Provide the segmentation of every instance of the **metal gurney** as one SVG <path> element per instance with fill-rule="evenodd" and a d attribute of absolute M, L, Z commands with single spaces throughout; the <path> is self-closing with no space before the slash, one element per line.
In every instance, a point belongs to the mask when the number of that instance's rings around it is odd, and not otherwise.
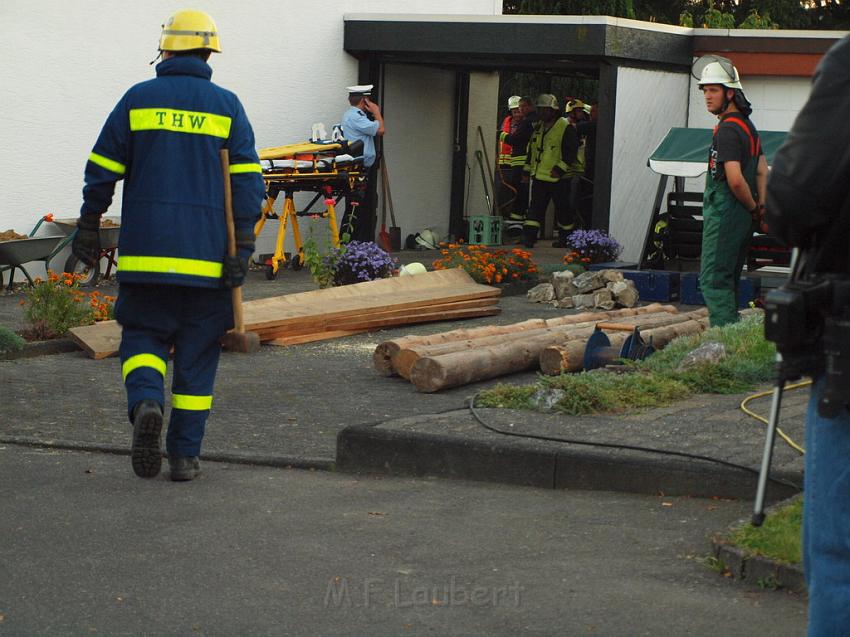
<path fill-rule="evenodd" d="M 343 140 L 337 143 L 305 143 L 262 149 L 258 152 L 261 162 L 266 190 L 266 200 L 263 206 L 262 215 L 255 227 L 255 235 L 259 235 L 267 219 L 280 219 L 280 224 L 277 234 L 274 254 L 261 255 L 258 259 L 264 267 L 267 279 L 275 278 L 279 269 L 287 266 L 289 261 L 293 269 L 300 269 L 305 261 L 302 239 L 298 223 L 298 216 L 316 215 L 327 218 L 334 248 L 339 246 L 339 232 L 337 227 L 336 204 L 367 177 L 362 162 L 363 142 L 348 142 Z M 296 210 L 293 193 L 301 191 L 314 192 L 315 196 L 303 211 Z M 283 251 L 287 225 L 291 225 L 296 253 L 289 259 Z M 274 212 L 274 204 L 280 193 L 284 193 L 284 205 L 280 215 Z M 325 207 L 323 211 L 313 211 L 313 206 L 321 199 Z"/>

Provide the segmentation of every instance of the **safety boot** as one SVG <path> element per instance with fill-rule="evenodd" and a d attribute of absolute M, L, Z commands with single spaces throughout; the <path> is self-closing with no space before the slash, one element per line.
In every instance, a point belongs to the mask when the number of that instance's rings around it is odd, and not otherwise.
<path fill-rule="evenodd" d="M 160 437 L 163 421 L 163 414 L 161 406 L 154 400 L 142 400 L 134 407 L 133 432 L 131 458 L 133 470 L 137 476 L 144 478 L 152 478 L 157 476 L 161 469 Z"/>
<path fill-rule="evenodd" d="M 525 248 L 529 249 L 534 248 L 537 238 L 538 232 L 538 228 L 527 226 L 523 228 L 523 243 Z"/>
<path fill-rule="evenodd" d="M 199 459 L 197 456 L 187 457 L 169 455 L 168 459 L 170 468 L 170 479 L 173 481 L 190 481 L 199 476 L 201 472 Z"/>

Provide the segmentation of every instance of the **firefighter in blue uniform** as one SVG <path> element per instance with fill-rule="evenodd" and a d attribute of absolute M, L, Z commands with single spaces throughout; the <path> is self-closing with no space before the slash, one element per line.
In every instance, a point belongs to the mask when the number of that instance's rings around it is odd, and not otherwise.
<path fill-rule="evenodd" d="M 171 480 L 190 480 L 198 475 L 201 444 L 210 409 L 222 335 L 233 326 L 230 288 L 242 285 L 254 244 L 253 226 L 259 216 L 264 189 L 252 128 L 236 95 L 211 83 L 210 52 L 220 52 L 218 31 L 211 17 L 202 11 L 183 10 L 173 14 L 163 26 L 159 46 L 162 61 L 156 67 L 157 78 L 130 87 L 109 116 L 86 163 L 82 207 L 72 251 L 89 265 L 99 257 L 99 219 L 111 204 L 116 181 L 124 179 L 118 269 L 119 291 L 115 313 L 123 331 L 119 352 L 128 399 L 128 416 L 133 425 L 132 465 L 136 475 L 150 479 L 161 470 L 160 439 L 165 401 L 164 383 L 170 350 L 174 353 L 171 411 L 166 441 Z M 219 150 L 228 149 L 239 256 L 227 258 L 223 179 Z"/>

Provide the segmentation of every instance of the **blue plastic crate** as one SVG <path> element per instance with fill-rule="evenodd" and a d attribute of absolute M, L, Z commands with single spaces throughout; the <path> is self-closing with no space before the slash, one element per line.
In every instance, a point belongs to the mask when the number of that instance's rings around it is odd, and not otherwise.
<path fill-rule="evenodd" d="M 665 302 L 678 301 L 680 294 L 680 273 L 676 271 L 650 270 L 623 270 L 622 273 L 625 278 L 633 281 L 638 292 L 640 300 L 645 301 Z"/>
<path fill-rule="evenodd" d="M 691 305 L 705 305 L 705 301 L 700 289 L 699 278 L 699 273 L 695 272 L 684 273 L 681 278 L 681 303 Z M 738 308 L 745 308 L 760 295 L 761 289 L 761 278 L 754 278 L 742 277 L 739 282 L 738 299 Z"/>
<path fill-rule="evenodd" d="M 635 262 L 630 262 L 616 261 L 614 262 L 610 262 L 590 264 L 586 267 L 590 271 L 599 271 L 608 269 L 631 270 L 639 265 Z"/>

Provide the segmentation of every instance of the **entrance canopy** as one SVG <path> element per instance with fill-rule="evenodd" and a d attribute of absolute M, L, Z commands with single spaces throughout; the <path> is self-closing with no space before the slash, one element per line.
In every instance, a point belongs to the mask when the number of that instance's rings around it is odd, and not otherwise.
<path fill-rule="evenodd" d="M 707 160 L 712 140 L 713 131 L 709 129 L 685 128 L 672 128 L 648 159 L 648 166 L 656 173 L 669 176 L 691 178 L 698 177 L 707 171 Z M 759 136 L 768 164 L 772 164 L 773 156 L 784 141 L 787 133 L 778 131 L 760 131 Z"/>

